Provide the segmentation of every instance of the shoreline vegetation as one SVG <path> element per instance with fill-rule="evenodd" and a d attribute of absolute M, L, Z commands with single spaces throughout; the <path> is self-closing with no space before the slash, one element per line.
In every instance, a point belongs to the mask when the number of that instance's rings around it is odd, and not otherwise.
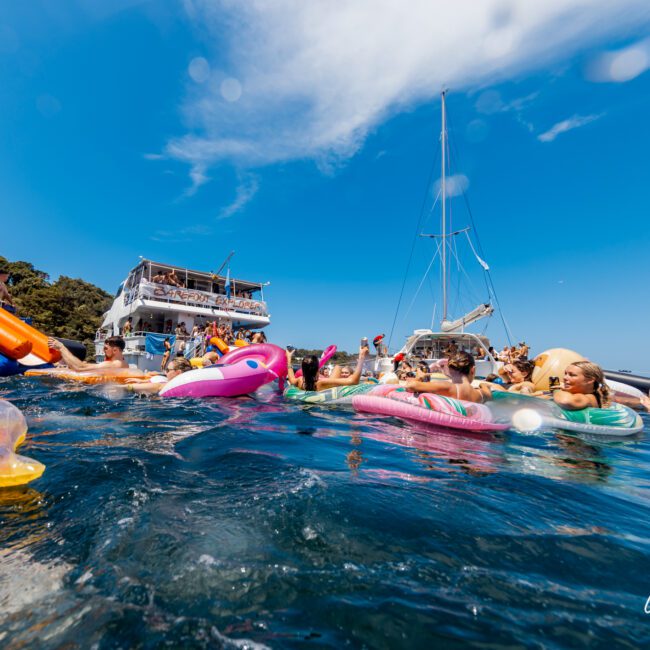
<path fill-rule="evenodd" d="M 353 354 L 343 351 L 337 351 L 331 358 L 330 363 L 340 365 L 347 365 L 356 363 L 358 357 L 358 353 Z M 303 358 L 310 355 L 313 355 L 320 358 L 320 357 L 324 350 L 322 349 L 308 349 L 296 348 L 294 352 L 294 365 L 299 368 Z"/>
<path fill-rule="evenodd" d="M 20 317 L 31 319 L 33 326 L 51 336 L 82 341 L 87 350 L 87 360 L 94 360 L 95 352 L 94 342 L 96 330 L 100 327 L 103 315 L 111 306 L 114 297 L 100 288 L 79 278 L 75 279 L 63 275 L 51 283 L 49 273 L 36 269 L 31 263 L 24 261 L 12 262 L 0 255 L 0 267 L 7 268 L 10 273 L 8 287 Z M 358 355 L 338 350 L 332 358 L 333 363 L 343 365 L 355 363 Z M 299 364 L 304 356 L 312 355 L 321 356 L 323 349 L 306 349 L 298 348 L 295 352 L 295 359 Z"/>
<path fill-rule="evenodd" d="M 30 318 L 34 327 L 52 336 L 80 341 L 86 346 L 88 360 L 94 360 L 94 343 L 95 334 L 101 323 L 102 316 L 111 306 L 113 297 L 102 289 L 79 278 L 70 278 L 64 275 L 52 282 L 48 273 L 37 269 L 31 263 L 24 261 L 11 262 L 0 255 L 0 267 L 6 268 L 10 274 L 8 287 L 20 318 Z"/>

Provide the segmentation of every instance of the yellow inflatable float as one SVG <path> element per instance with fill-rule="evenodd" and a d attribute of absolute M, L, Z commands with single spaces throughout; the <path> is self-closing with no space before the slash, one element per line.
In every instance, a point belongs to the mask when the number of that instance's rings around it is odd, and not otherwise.
<path fill-rule="evenodd" d="M 46 468 L 42 463 L 15 453 L 15 449 L 24 442 L 27 430 L 27 425 L 24 417 L 20 410 L 5 400 L 0 400 L 0 488 L 21 485 L 25 484 L 40 477 Z"/>
<path fill-rule="evenodd" d="M 549 382 L 549 377 L 557 377 L 561 383 L 566 367 L 578 361 L 585 360 L 585 357 L 572 350 L 560 348 L 553 348 L 545 351 L 538 355 L 534 360 L 535 367 L 532 376 L 532 381 L 536 390 L 542 391 L 546 391 L 550 389 Z"/>

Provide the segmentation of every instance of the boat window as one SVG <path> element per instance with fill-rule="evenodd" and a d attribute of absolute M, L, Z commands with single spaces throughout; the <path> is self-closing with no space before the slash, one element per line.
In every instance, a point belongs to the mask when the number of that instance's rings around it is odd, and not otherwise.
<path fill-rule="evenodd" d="M 119 297 L 122 293 L 123 289 L 123 284 L 124 283 L 120 284 L 116 292 L 115 297 L 115 298 Z"/>

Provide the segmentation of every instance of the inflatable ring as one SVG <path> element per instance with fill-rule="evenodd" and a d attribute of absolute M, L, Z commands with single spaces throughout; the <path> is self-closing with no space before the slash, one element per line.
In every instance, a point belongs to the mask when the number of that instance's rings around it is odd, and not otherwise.
<path fill-rule="evenodd" d="M 51 368 L 47 369 L 30 369 L 25 372 L 25 376 L 30 377 L 51 377 L 86 384 L 115 383 L 126 383 L 127 379 L 135 378 L 142 379 L 157 373 L 144 373 L 136 369 L 126 368 L 122 369 L 116 368 L 111 368 L 99 369 L 92 371 L 77 372 L 66 368 Z"/>
<path fill-rule="evenodd" d="M 528 395 L 498 391 L 493 394 L 493 405 L 488 406 L 497 416 L 511 424 L 516 430 L 529 433 L 539 430 L 557 429 L 598 435 L 625 436 L 636 434 L 643 430 L 643 421 L 635 411 L 621 404 L 615 403 L 606 408 L 597 408 L 593 407 L 576 410 L 565 410 L 554 402 Z"/>
<path fill-rule="evenodd" d="M 243 339 L 236 339 L 234 343 L 234 346 L 237 347 L 245 347 L 251 344 Z"/>
<path fill-rule="evenodd" d="M 337 350 L 337 347 L 334 345 L 330 345 L 323 351 L 319 359 L 319 368 L 321 368 L 333 357 Z M 298 369 L 294 374 L 295 377 L 298 378 L 302 375 L 302 369 Z"/>
<path fill-rule="evenodd" d="M 40 477 L 45 470 L 45 466 L 40 462 L 15 454 L 15 449 L 24 442 L 27 430 L 27 425 L 24 417 L 20 410 L 5 400 L 0 400 L 0 488 L 25 484 Z"/>
<path fill-rule="evenodd" d="M 394 417 L 423 424 L 460 430 L 485 432 L 506 430 L 507 424 L 496 423 L 489 409 L 481 404 L 455 399 L 432 393 L 422 393 L 418 395 L 408 392 L 403 388 L 392 385 L 379 386 L 372 394 L 355 396 L 351 402 L 357 411 Z"/>
<path fill-rule="evenodd" d="M 288 400 L 310 404 L 331 405 L 351 405 L 353 398 L 358 395 L 364 395 L 378 389 L 378 384 L 367 383 L 354 385 L 339 386 L 319 391 L 306 391 L 294 386 L 288 387 L 284 392 L 284 397 Z"/>

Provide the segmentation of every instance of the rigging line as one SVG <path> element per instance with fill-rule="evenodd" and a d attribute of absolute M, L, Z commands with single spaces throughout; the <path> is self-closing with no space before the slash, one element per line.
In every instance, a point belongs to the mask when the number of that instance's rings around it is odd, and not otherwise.
<path fill-rule="evenodd" d="M 435 320 L 436 308 L 437 310 L 436 298 L 433 286 L 431 275 L 428 275 L 428 284 L 431 294 L 431 302 L 433 305 L 431 322 L 430 329 L 433 330 Z"/>
<path fill-rule="evenodd" d="M 471 250 L 479 264 L 482 266 L 485 271 L 490 271 L 489 266 L 478 254 L 474 248 L 470 237 L 468 231 L 465 231 L 466 237 Z"/>
<path fill-rule="evenodd" d="M 427 200 L 429 196 L 429 192 L 435 167 L 436 166 L 438 157 L 436 152 L 433 160 L 429 174 L 428 180 L 424 197 L 422 203 L 414 235 L 412 242 L 411 249 L 407 266 L 404 276 L 397 305 L 390 332 L 388 343 L 388 348 L 390 348 L 399 310 L 403 296 L 407 278 L 411 265 L 414 251 L 421 225 Z"/>
<path fill-rule="evenodd" d="M 511 333 L 504 317 L 492 278 L 489 269 L 486 272 L 486 284 L 494 297 L 505 332 L 509 342 L 511 345 Z M 476 238 L 477 248 L 482 258 L 485 258 L 479 234 L 475 222 L 467 194 L 464 190 L 462 194 L 470 219 L 474 233 Z M 454 142 L 450 142 L 451 138 L 447 137 L 448 144 L 454 148 L 454 154 L 460 163 L 460 156 Z M 447 113 L 447 119 L 451 128 L 451 121 Z"/>
<path fill-rule="evenodd" d="M 467 280 L 467 293 L 470 294 L 470 298 L 475 301 L 479 301 L 480 300 L 474 292 L 474 284 L 472 280 L 461 261 L 456 247 L 456 250 L 452 250 L 452 254 L 456 259 L 457 263 L 457 267 L 459 271 L 459 281 L 458 288 L 459 286 L 458 296 L 460 293 L 460 282 L 462 277 L 460 271 L 464 275 Z"/>
<path fill-rule="evenodd" d="M 409 307 L 406 312 L 403 321 L 407 318 L 424 283 L 434 262 L 438 255 L 440 250 L 440 244 L 438 244 L 436 251 L 432 257 L 423 277 L 422 278 Z"/>
<path fill-rule="evenodd" d="M 480 255 L 480 259 L 475 250 L 467 233 L 469 243 L 475 256 L 480 260 L 485 257 L 480 240 L 478 231 L 469 202 L 468 196 L 465 190 L 461 188 L 461 192 L 470 220 L 471 226 L 476 236 L 477 246 Z M 499 303 L 493 283 L 489 274 L 489 269 L 485 269 L 484 280 L 487 294 L 490 299 L 493 295 L 500 311 Z M 455 138 L 450 138 L 448 132 L 447 142 L 448 146 L 453 150 L 454 157 L 460 167 L 461 161 L 460 153 L 456 145 Z M 449 127 L 448 131 L 454 132 L 454 128 L 453 119 L 447 113 L 447 118 Z M 447 159 L 451 161 L 451 150 Z"/>

